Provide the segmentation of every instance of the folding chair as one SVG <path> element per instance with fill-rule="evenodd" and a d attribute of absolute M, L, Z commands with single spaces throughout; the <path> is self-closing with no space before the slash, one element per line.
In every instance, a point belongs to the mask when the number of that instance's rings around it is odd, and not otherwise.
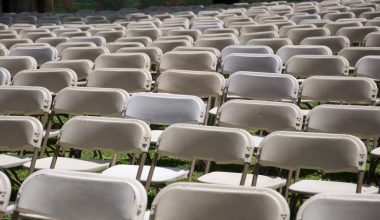
<path fill-rule="evenodd" d="M 14 45 L 20 43 L 31 43 L 29 44 L 34 43 L 29 39 L 0 39 L 0 43 L 4 45 L 7 49 L 9 49 Z"/>
<path fill-rule="evenodd" d="M 160 48 L 163 54 L 164 54 L 167 52 L 171 51 L 175 48 L 180 46 L 184 46 L 191 47 L 192 45 L 193 44 L 189 41 L 185 40 L 157 40 L 149 44 L 149 46 L 156 47 Z"/>
<path fill-rule="evenodd" d="M 155 28 L 141 28 L 137 29 L 131 28 L 126 31 L 126 37 L 148 37 L 153 41 L 160 37 L 161 36 L 161 32 L 159 29 Z"/>
<path fill-rule="evenodd" d="M 128 68 L 97 68 L 91 72 L 88 77 L 87 87 L 113 88 L 119 88 L 124 90 L 129 93 L 142 92 L 150 92 L 152 83 L 152 78 L 151 74 L 148 70 L 144 69 Z"/>
<path fill-rule="evenodd" d="M 336 35 L 341 36 L 346 36 L 350 41 L 352 45 L 361 45 L 365 38 L 367 34 L 373 33 L 374 32 L 378 32 L 380 31 L 380 27 L 372 26 L 367 26 L 363 27 L 348 27 L 340 28 L 336 34 Z"/>
<path fill-rule="evenodd" d="M 136 42 L 141 43 L 145 46 L 146 46 L 151 42 L 152 42 L 151 38 L 150 37 L 142 36 L 140 37 L 126 37 L 120 38 L 115 40 L 115 42 Z"/>
<path fill-rule="evenodd" d="M 116 53 L 112 54 L 103 54 L 97 57 L 95 61 L 94 62 L 95 66 L 94 67 L 95 70 L 101 68 L 137 68 L 149 70 L 151 66 L 150 65 L 150 61 L 149 56 L 143 53 Z"/>
<path fill-rule="evenodd" d="M 228 46 L 226 47 L 221 51 L 222 61 L 229 55 L 233 53 L 240 53 L 259 54 L 273 54 L 273 50 L 270 47 L 266 46 L 258 46 L 240 45 L 234 45 L 232 46 Z"/>
<path fill-rule="evenodd" d="M 217 57 L 212 52 L 202 51 L 171 51 L 161 56 L 161 62 L 159 68 L 159 72 L 163 72 L 169 69 L 191 70 L 198 71 L 216 71 L 217 63 Z M 188 63 L 190 59 L 192 62 Z"/>
<path fill-rule="evenodd" d="M 140 48 L 144 48 L 144 45 L 142 43 L 136 42 L 111 42 L 109 43 L 108 43 L 104 46 L 111 52 L 109 53 L 114 53 L 119 50 L 125 48 L 131 48 L 129 47 L 136 48 L 134 47 Z"/>
<path fill-rule="evenodd" d="M 316 28 L 316 26 L 311 24 L 301 24 L 297 25 L 293 24 L 291 25 L 285 25 L 280 28 L 279 29 L 278 33 L 280 38 L 286 38 L 287 34 L 287 32 L 291 30 L 292 29 L 309 28 Z"/>
<path fill-rule="evenodd" d="M 211 29 L 206 29 L 204 32 L 204 34 L 211 34 L 226 33 L 230 33 L 235 35 L 236 36 L 240 35 L 238 30 L 234 28 L 229 28 L 217 29 L 209 28 Z"/>
<path fill-rule="evenodd" d="M 380 33 L 378 32 L 374 32 L 367 34 L 364 38 L 362 44 L 363 46 L 368 47 L 380 47 L 380 42 L 379 44 L 380 37 Z"/>
<path fill-rule="evenodd" d="M 45 63 L 39 68 L 43 69 L 62 68 L 67 68 L 73 70 L 76 74 L 79 82 L 80 81 L 86 80 L 89 75 L 91 70 L 92 70 L 94 65 L 92 61 L 85 59 L 76 59 L 74 60 L 70 60 L 50 61 Z"/>
<path fill-rule="evenodd" d="M 291 21 L 297 24 L 299 24 L 303 21 L 306 20 L 317 19 L 321 19 L 321 17 L 319 15 L 315 14 L 307 14 L 305 15 L 295 15 L 290 18 Z"/>
<path fill-rule="evenodd" d="M 106 42 L 106 39 L 104 37 L 98 36 L 92 36 L 90 37 L 71 37 L 69 40 L 69 42 L 79 42 L 77 43 L 86 42 L 91 42 L 95 44 L 95 45 L 99 47 L 101 46 L 105 46 Z"/>
<path fill-rule="evenodd" d="M 363 25 L 359 22 L 334 22 L 332 23 L 328 23 L 323 26 L 325 28 L 329 30 L 331 36 L 335 36 L 337 33 L 339 29 L 346 27 L 362 27 Z"/>
<path fill-rule="evenodd" d="M 44 63 L 49 61 L 53 61 L 58 59 L 58 53 L 56 49 L 54 47 L 50 46 L 22 46 L 18 47 L 14 47 L 10 49 L 10 51 L 9 55 L 12 56 L 29 56 L 33 57 L 36 61 L 37 62 L 37 66 L 41 66 Z"/>
<path fill-rule="evenodd" d="M 249 41 L 253 39 L 258 39 L 275 38 L 279 38 L 279 36 L 277 32 L 273 31 L 266 31 L 268 32 L 264 32 L 248 33 L 240 35 L 239 39 L 238 39 L 240 44 L 245 44 Z"/>
<path fill-rule="evenodd" d="M 296 196 L 301 195 L 306 196 L 310 196 L 321 193 L 357 193 L 372 194 L 377 192 L 378 188 L 370 186 L 363 186 L 363 180 L 367 155 L 367 150 L 363 142 L 359 139 L 351 135 L 301 132 L 281 131 L 269 134 L 261 143 L 257 158 L 252 185 L 256 186 L 258 177 L 261 167 L 275 167 L 287 170 L 288 174 L 285 189 L 283 193 L 286 199 L 290 191 L 294 196 L 290 205 L 293 209 L 296 201 Z M 293 183 L 292 182 L 294 172 L 299 172 L 300 169 L 320 170 L 326 173 L 338 173 L 342 172 L 357 173 L 357 183 L 351 183 L 334 181 L 318 180 L 298 180 L 298 173 Z"/>
<path fill-rule="evenodd" d="M 342 56 L 322 55 L 296 55 L 287 60 L 285 67 L 285 73 L 292 75 L 297 78 L 306 78 L 312 76 L 320 75 L 329 76 L 344 76 L 348 75 L 349 71 L 349 64 L 347 60 Z"/>
<path fill-rule="evenodd" d="M 296 220 L 314 220 L 322 218 L 328 220 L 354 220 L 359 218 L 365 220 L 372 220 L 377 218 L 380 214 L 377 208 L 380 203 L 379 196 L 375 195 L 361 194 L 348 194 L 327 193 L 316 195 L 307 200 L 300 208 L 297 214 Z"/>
<path fill-rule="evenodd" d="M 11 75 L 7 69 L 0 67 L 0 86 L 9 85 L 11 84 Z"/>
<path fill-rule="evenodd" d="M 170 126 L 161 134 L 152 164 L 150 168 L 146 183 L 146 189 L 148 189 L 151 183 L 157 183 L 155 176 L 155 170 L 159 155 L 177 158 L 188 161 L 192 161 L 192 165 L 189 171 L 185 171 L 185 173 L 189 172 L 188 179 L 191 182 L 195 164 L 197 159 L 209 161 L 213 161 L 219 164 L 240 164 L 245 165 L 240 176 L 240 185 L 244 185 L 247 174 L 247 169 L 251 161 L 251 157 L 253 152 L 253 143 L 250 138 L 249 133 L 241 129 L 216 127 L 197 125 L 176 124 Z M 205 173 L 208 173 L 208 168 L 206 166 Z M 156 175 L 160 174 L 160 170 L 157 168 L 158 173 Z M 165 169 L 163 166 L 161 169 Z M 189 146 L 194 146 L 190 148 Z"/>
<path fill-rule="evenodd" d="M 300 43 L 300 45 L 319 45 L 326 46 L 332 50 L 333 54 L 337 54 L 343 49 L 350 46 L 350 41 L 347 37 L 343 36 L 328 36 L 326 37 L 308 37 L 303 39 Z"/>
<path fill-rule="evenodd" d="M 260 24 L 258 25 L 248 25 L 244 26 L 240 29 L 240 33 L 242 34 L 251 33 L 261 32 L 274 31 L 278 31 L 278 29 L 276 25 L 272 24 Z"/>
<path fill-rule="evenodd" d="M 273 51 L 275 53 L 277 53 L 278 49 L 279 49 L 284 46 L 289 45 L 293 45 L 291 41 L 289 39 L 285 38 L 265 38 L 263 39 L 252 39 L 247 42 L 246 45 L 253 45 L 262 46 L 266 46 L 270 47 Z"/>
<path fill-rule="evenodd" d="M 195 47 L 177 47 L 172 50 L 175 51 L 207 51 L 213 53 L 217 58 L 218 60 L 221 56 L 221 52 L 217 49 L 212 47 L 197 47 L 193 46 Z"/>
<path fill-rule="evenodd" d="M 43 37 L 39 38 L 34 42 L 39 43 L 47 43 L 51 46 L 55 47 L 59 44 L 61 43 L 68 42 L 69 38 L 63 37 Z"/>
<path fill-rule="evenodd" d="M 286 37 L 288 38 L 296 45 L 300 44 L 303 39 L 310 37 L 326 37 L 330 35 L 328 29 L 324 28 L 295 28 L 288 31 Z"/>
<path fill-rule="evenodd" d="M 195 46 L 198 47 L 213 47 L 219 50 L 220 51 L 224 49 L 226 47 L 232 45 L 238 45 L 239 43 L 238 39 L 235 38 L 237 37 L 230 38 L 232 37 L 216 37 L 214 38 L 207 38 L 199 39 L 195 42 Z"/>
<path fill-rule="evenodd" d="M 14 213 L 11 219 L 17 219 L 25 215 L 29 215 L 52 219 L 74 219 L 79 218 L 89 220 L 96 220 L 112 218 L 115 219 L 125 219 L 142 220 L 144 215 L 147 203 L 147 195 L 142 185 L 137 180 L 106 177 L 99 174 L 51 170 L 41 170 L 28 177 L 21 186 L 17 197 L 16 208 Z M 81 192 L 83 196 L 78 196 L 78 192 Z M 49 193 L 45 193 L 48 188 Z M 37 193 L 40 196 L 36 197 Z"/>
<path fill-rule="evenodd" d="M 261 219 L 288 220 L 290 215 L 289 209 L 287 204 L 283 197 L 278 193 L 272 190 L 260 188 L 236 187 L 217 185 L 211 185 L 195 183 L 176 183 L 162 189 L 154 199 L 150 214 L 150 219 L 155 220 L 175 220 L 180 215 L 183 220 L 206 219 L 217 219 L 221 220 L 234 219 L 238 219 L 245 220 L 252 219 L 252 213 L 255 213 L 255 218 Z M 250 210 L 253 212 L 246 212 Z"/>
<path fill-rule="evenodd" d="M 9 178 L 4 173 L 0 171 L 0 187 L 2 196 L 0 199 L 0 205 L 1 203 L 0 210 L 0 219 L 3 219 L 5 214 L 7 211 L 10 198 L 11 194 L 11 184 Z"/>
<path fill-rule="evenodd" d="M 232 74 L 239 71 L 265 72 L 270 73 L 281 73 L 282 69 L 282 62 L 279 56 L 271 54 L 262 54 L 240 53 L 233 53 L 223 58 L 221 66 L 223 74 Z"/>
<path fill-rule="evenodd" d="M 375 56 L 380 55 L 380 48 L 376 47 L 349 47 L 341 50 L 338 54 L 339 55 L 344 57 L 349 61 L 350 65 L 350 67 L 355 67 L 357 62 L 363 57 L 373 55 Z"/>
<path fill-rule="evenodd" d="M 41 145 L 43 134 L 43 127 L 40 121 L 34 117 L 24 116 L 0 116 L 0 129 L 1 143 L 2 149 L 9 153 L 4 153 L 0 154 L 0 170 L 6 172 L 8 176 L 10 176 L 12 181 L 16 184 L 21 184 L 21 182 L 13 168 L 19 167 L 25 163 L 31 160 L 30 172 L 33 172 L 35 163 L 36 162 Z M 33 152 L 32 157 L 23 156 L 11 153 L 12 152 L 17 152 L 23 150 L 32 150 Z"/>
<path fill-rule="evenodd" d="M 66 68 L 54 68 L 50 69 L 26 70 L 18 72 L 13 78 L 13 85 L 18 86 L 35 86 L 44 87 L 48 89 L 51 93 L 56 93 L 63 89 L 67 87 L 76 86 L 78 80 L 76 74 L 73 70 Z"/>
<path fill-rule="evenodd" d="M 195 41 L 200 37 L 202 33 L 198 30 L 192 30 L 184 29 L 186 30 L 180 29 L 175 29 L 170 31 L 166 34 L 169 36 L 189 36 Z"/>
<path fill-rule="evenodd" d="M 317 46 L 301 45 L 289 45 L 281 48 L 276 52 L 277 56 L 279 56 L 284 64 L 292 57 L 296 55 L 332 55 L 332 53 L 331 49 L 325 46 L 321 46 L 315 45 Z"/>
<path fill-rule="evenodd" d="M 103 37 L 106 41 L 107 42 L 113 42 L 117 39 L 124 37 L 125 34 L 124 31 L 118 30 L 113 30 L 109 31 L 100 31 L 93 35 L 94 36 L 98 36 Z"/>
<path fill-rule="evenodd" d="M 90 47 L 84 46 L 86 47 L 70 47 L 63 50 L 61 56 L 61 60 L 72 60 L 83 59 L 87 59 L 93 62 L 95 61 L 95 59 L 101 55 L 110 53 L 106 47 Z"/>
<path fill-rule="evenodd" d="M 377 81 L 380 80 L 380 75 L 379 77 L 378 72 L 379 66 L 380 56 L 365 56 L 358 60 L 358 61 L 355 66 L 355 76 L 360 77 L 367 77 L 373 79 Z"/>
<path fill-rule="evenodd" d="M 337 21 L 339 19 L 355 18 L 355 14 L 351 12 L 334 12 L 332 13 L 328 13 L 323 16 L 324 19 L 328 19 L 332 21 Z"/>
<path fill-rule="evenodd" d="M 56 48 L 58 52 L 58 56 L 60 57 L 62 56 L 62 52 L 67 48 L 74 47 L 95 47 L 97 46 L 93 43 L 91 42 L 65 42 L 57 45 Z"/>

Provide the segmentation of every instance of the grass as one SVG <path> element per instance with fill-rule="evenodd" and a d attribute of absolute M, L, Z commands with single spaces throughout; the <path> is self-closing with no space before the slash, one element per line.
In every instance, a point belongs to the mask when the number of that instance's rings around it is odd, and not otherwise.
<path fill-rule="evenodd" d="M 347 182 L 356 182 L 357 175 L 349 173 L 329 174 L 324 174 L 320 172 L 316 171 L 306 170 L 302 170 L 300 174 L 300 179 L 317 180 L 321 179 L 330 180 L 342 181 Z M 160 157 L 159 159 L 158 166 L 175 167 L 185 169 L 189 169 L 191 163 L 184 161 L 166 157 Z M 220 165 L 212 164 L 211 170 L 217 170 L 233 172 L 242 172 L 242 165 Z M 157 194 L 160 189 L 152 186 L 148 193 L 149 208 L 154 198 Z M 195 171 L 193 175 L 192 181 L 196 181 L 197 178 L 202 175 L 203 165 L 201 162 L 198 162 Z M 25 180 L 29 173 L 27 170 L 20 167 L 16 169 L 16 171 L 21 180 Z M 118 158 L 117 164 L 129 164 L 130 160 L 127 154 L 120 154 Z M 83 151 L 81 157 L 85 159 L 94 159 L 94 153 L 89 151 Z M 18 188 L 17 186 L 13 185 L 12 189 L 12 193 L 11 200 L 15 200 L 17 194 Z M 264 169 L 265 174 L 270 175 L 277 175 L 277 170 L 272 168 L 272 169 Z M 106 150 L 103 154 L 104 159 L 112 159 L 112 152 Z M 59 127 L 60 122 L 56 117 L 54 122 L 54 127 Z M 49 140 L 49 145 L 55 146 L 56 140 Z M 152 158 L 153 158 L 154 150 L 149 151 L 149 158 Z M 249 168 L 249 173 L 252 173 L 253 169 L 252 164 Z M 367 162 L 366 173 L 368 175 L 369 164 Z M 380 165 L 376 171 L 378 176 L 380 173 Z M 146 164 L 150 165 L 151 161 L 152 160 L 148 159 Z M 63 122 L 67 121 L 67 118 L 63 118 Z M 253 157 L 252 162 L 254 163 L 255 159 Z"/>

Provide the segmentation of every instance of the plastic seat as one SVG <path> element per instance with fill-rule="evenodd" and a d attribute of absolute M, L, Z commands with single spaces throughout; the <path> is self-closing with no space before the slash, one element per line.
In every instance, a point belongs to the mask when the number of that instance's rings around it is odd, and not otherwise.
<path fill-rule="evenodd" d="M 94 67 L 95 70 L 101 68 L 137 68 L 149 70 L 150 68 L 150 60 L 148 56 L 146 54 L 142 53 L 116 53 L 112 54 L 103 54 L 97 57 L 95 61 L 94 62 L 95 66 Z"/>
<path fill-rule="evenodd" d="M 101 55 L 109 53 L 108 49 L 105 47 L 90 47 L 84 46 L 86 47 L 71 47 L 67 48 L 62 51 L 62 55 L 61 59 L 64 60 L 70 60 L 83 59 L 87 59 L 93 62 L 95 61 L 95 59 Z"/>
<path fill-rule="evenodd" d="M 293 45 L 293 43 L 287 38 L 264 38 L 262 39 L 252 39 L 247 42 L 246 45 L 253 45 L 262 46 L 266 46 L 270 47 L 273 51 L 275 53 L 282 47 L 288 45 Z"/>
<path fill-rule="evenodd" d="M 33 57 L 36 61 L 37 62 L 37 66 L 41 66 L 45 62 L 57 60 L 58 56 L 58 52 L 57 51 L 54 47 L 50 46 L 21 46 L 19 47 L 12 48 L 11 47 L 9 56 L 29 56 Z"/>
<path fill-rule="evenodd" d="M 105 46 L 106 42 L 106 39 L 104 37 L 98 36 L 92 36 L 90 37 L 71 37 L 68 42 L 91 42 L 95 44 L 97 46 Z"/>
<path fill-rule="evenodd" d="M 299 28 L 295 28 L 288 31 L 286 36 L 296 45 L 301 43 L 303 39 L 310 37 L 325 37 L 330 35 L 330 32 L 325 28 L 303 28 L 297 29 Z"/>
<path fill-rule="evenodd" d="M 308 37 L 303 39 L 300 43 L 300 45 L 319 45 L 326 46 L 332 50 L 333 54 L 336 54 L 343 49 L 350 46 L 350 41 L 347 37 L 343 36 L 328 36 L 326 37 Z"/>
<path fill-rule="evenodd" d="M 331 49 L 325 46 L 320 46 L 296 45 L 288 45 L 290 46 L 285 46 L 279 49 L 276 54 L 280 57 L 284 64 L 292 57 L 296 55 L 332 55 L 332 53 Z"/>
<path fill-rule="evenodd" d="M 76 73 L 78 80 L 86 80 L 89 75 L 91 70 L 92 70 L 94 65 L 92 61 L 85 59 L 77 59 L 73 60 L 69 60 L 51 61 L 44 63 L 41 67 L 41 69 L 61 68 L 67 68 L 72 70 Z"/>
<path fill-rule="evenodd" d="M 262 54 L 240 53 L 232 53 L 224 58 L 222 62 L 222 69 L 223 73 L 230 74 L 240 71 L 264 72 L 273 73 L 281 73 L 282 69 L 282 62 L 279 56 L 271 54 Z"/>
<path fill-rule="evenodd" d="M 195 183 L 176 183 L 164 188 L 156 197 L 152 204 L 152 211 L 150 214 L 150 219 L 155 220 L 162 220 L 160 219 L 173 220 L 180 214 L 184 220 L 194 219 L 194 212 L 198 213 L 197 216 L 201 219 L 217 219 L 224 220 L 238 218 L 242 220 L 252 219 L 251 212 L 245 211 L 248 209 L 255 213 L 258 219 L 279 219 L 288 220 L 290 215 L 289 209 L 286 202 L 279 193 L 272 190 L 259 188 L 236 187 L 217 185 L 211 185 Z M 181 204 L 188 204 L 185 206 Z"/>
<path fill-rule="evenodd" d="M 380 55 L 380 48 L 376 47 L 349 47 L 341 50 L 338 54 L 339 55 L 344 57 L 349 61 L 350 67 L 355 67 L 357 62 L 363 57 L 373 55 L 375 56 Z"/>
<path fill-rule="evenodd" d="M 138 220 L 143 219 L 147 203 L 147 195 L 142 185 L 137 180 L 105 177 L 99 174 L 71 172 L 70 171 L 42 170 L 28 177 L 21 187 L 17 199 L 16 209 L 12 217 L 17 218 L 24 215 L 37 215 L 52 219 L 73 219 L 80 215 L 82 219 L 89 219 L 98 220 L 107 218 L 122 219 L 134 219 Z M 76 189 L 87 196 L 77 196 L 77 191 L 71 189 Z M 46 188 L 49 188 L 49 193 L 45 193 Z M 58 210 L 54 207 L 62 207 Z M 35 195 L 39 195 L 37 199 Z"/>
<path fill-rule="evenodd" d="M 217 58 L 212 52 L 202 51 L 172 51 L 162 55 L 161 60 L 160 67 L 160 73 L 169 69 L 191 70 L 198 71 L 216 71 L 217 63 Z M 191 63 L 187 62 L 192 59 Z"/>

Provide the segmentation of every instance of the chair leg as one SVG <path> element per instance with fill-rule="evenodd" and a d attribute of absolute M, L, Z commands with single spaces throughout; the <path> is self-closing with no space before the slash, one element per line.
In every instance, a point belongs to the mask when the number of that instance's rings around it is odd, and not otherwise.
<path fill-rule="evenodd" d="M 368 180 L 367 180 L 369 185 L 373 180 L 375 178 L 376 168 L 379 163 L 379 158 L 375 157 L 372 157 L 370 163 L 369 169 Z M 376 180 L 375 181 L 376 183 Z"/>
<path fill-rule="evenodd" d="M 289 207 L 290 209 L 290 214 L 291 216 L 295 216 L 296 214 L 296 208 L 299 198 L 298 200 L 298 195 L 296 194 L 292 194 L 290 197 Z"/>

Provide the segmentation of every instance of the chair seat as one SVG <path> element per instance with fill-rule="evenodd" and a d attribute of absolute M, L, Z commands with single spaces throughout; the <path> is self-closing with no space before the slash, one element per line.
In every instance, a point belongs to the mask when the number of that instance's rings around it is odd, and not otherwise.
<path fill-rule="evenodd" d="M 177 168 L 167 167 L 156 167 L 153 174 L 152 183 L 163 183 L 172 182 L 183 179 L 187 177 L 189 172 L 190 171 Z M 102 172 L 102 174 L 109 176 L 113 176 L 127 178 L 131 178 L 135 179 L 137 174 L 138 166 L 136 165 L 116 165 Z M 150 168 L 150 166 L 144 166 L 142 174 L 140 181 L 145 182 L 146 182 Z"/>
<path fill-rule="evenodd" d="M 218 110 L 218 107 L 215 107 L 209 110 L 209 114 L 214 115 L 216 115 Z"/>
<path fill-rule="evenodd" d="M 70 158 L 62 157 L 58 157 L 55 169 L 60 170 L 78 171 L 85 172 L 95 172 L 103 170 L 108 168 L 110 162 L 105 160 L 104 161 L 98 160 L 86 160 Z M 51 163 L 52 157 L 46 157 L 48 158 L 37 159 L 35 169 L 38 170 L 45 169 L 49 169 Z M 30 162 L 24 164 L 24 167 L 30 168 Z"/>
<path fill-rule="evenodd" d="M 242 175 L 241 173 L 225 172 L 213 172 L 203 175 L 196 180 L 203 183 L 229 185 L 233 185 L 237 186 L 240 184 L 240 180 Z M 258 179 L 257 184 L 258 187 L 262 187 L 274 189 L 280 188 L 286 184 L 286 179 L 283 179 L 279 177 L 271 177 L 267 176 L 259 175 Z M 245 186 L 251 186 L 253 176 L 252 174 L 248 174 L 245 182 Z"/>
<path fill-rule="evenodd" d="M 260 144 L 264 138 L 265 137 L 259 136 L 251 135 L 251 140 L 253 141 L 255 148 L 258 148 Z"/>
<path fill-rule="evenodd" d="M 25 156 L 11 155 L 4 154 L 0 154 L 0 169 L 6 169 L 20 166 L 27 162 L 31 161 L 31 158 Z"/>
<path fill-rule="evenodd" d="M 377 148 L 371 151 L 371 155 L 372 155 L 376 157 L 380 157 L 380 147 Z"/>
<path fill-rule="evenodd" d="M 155 144 L 157 143 L 160 136 L 163 131 L 164 130 L 152 130 L 151 133 L 151 143 Z"/>
<path fill-rule="evenodd" d="M 54 138 L 58 137 L 59 133 L 60 133 L 60 129 L 52 129 L 49 133 L 49 138 Z M 46 133 L 46 129 L 44 132 L 44 136 Z"/>
<path fill-rule="evenodd" d="M 321 193 L 355 193 L 356 191 L 356 184 L 354 183 L 349 183 L 329 181 L 315 180 L 303 180 L 292 184 L 289 188 L 290 192 L 296 193 L 299 194 L 304 194 L 313 195 Z M 362 191 L 363 194 L 374 194 L 378 192 L 377 188 L 373 186 L 363 186 Z"/>
<path fill-rule="evenodd" d="M 143 220 L 149 220 L 150 218 L 150 211 L 145 211 Z"/>

